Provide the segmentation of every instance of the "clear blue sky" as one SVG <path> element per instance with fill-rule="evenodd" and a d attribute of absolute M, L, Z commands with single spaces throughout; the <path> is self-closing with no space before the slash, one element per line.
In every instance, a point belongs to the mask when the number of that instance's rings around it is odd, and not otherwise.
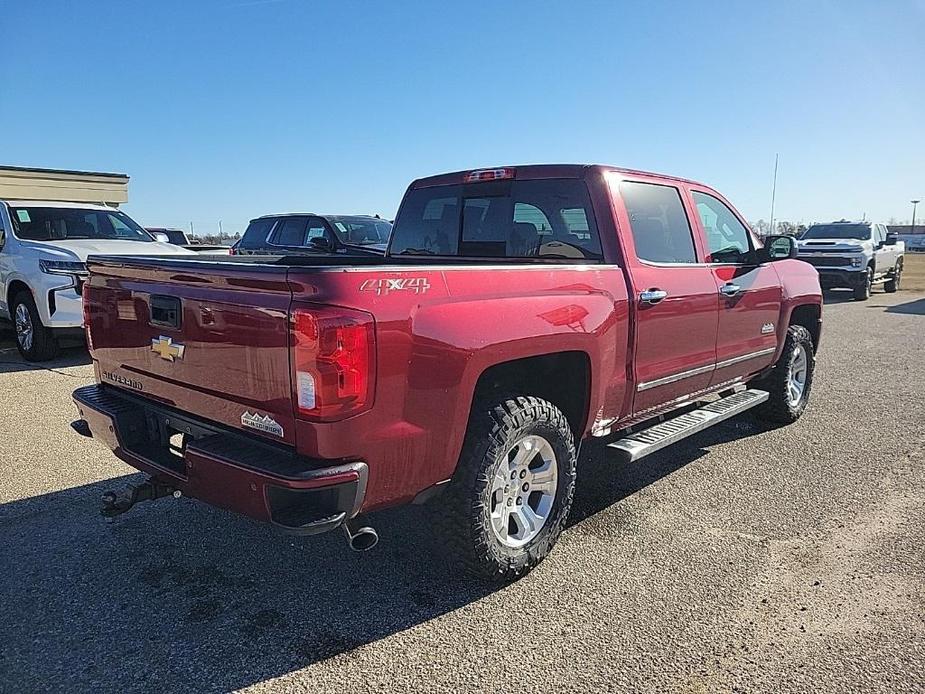
<path fill-rule="evenodd" d="M 297 210 L 393 215 L 409 180 L 445 170 L 513 163 L 598 162 L 668 172 L 701 180 L 720 188 L 751 220 L 768 217 L 774 153 L 781 156 L 776 218 L 807 221 L 840 217 L 909 218 L 911 197 L 925 198 L 925 0 L 890 1 L 732 2 L 313 2 L 294 0 L 238 0 L 79 2 L 0 0 L 0 164 L 122 171 L 132 175 L 128 212 L 147 225 L 196 225 L 196 232 L 212 231 L 220 218 L 232 232 L 260 213 Z"/>

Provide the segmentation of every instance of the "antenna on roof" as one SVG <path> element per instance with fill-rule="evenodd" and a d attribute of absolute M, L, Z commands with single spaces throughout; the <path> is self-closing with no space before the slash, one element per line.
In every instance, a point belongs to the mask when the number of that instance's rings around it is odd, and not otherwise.
<path fill-rule="evenodd" d="M 774 210 L 776 194 L 776 186 L 778 167 L 779 153 L 775 153 L 775 161 L 773 178 L 772 189 L 771 205 L 769 229 L 769 233 L 773 235 L 774 233 Z"/>

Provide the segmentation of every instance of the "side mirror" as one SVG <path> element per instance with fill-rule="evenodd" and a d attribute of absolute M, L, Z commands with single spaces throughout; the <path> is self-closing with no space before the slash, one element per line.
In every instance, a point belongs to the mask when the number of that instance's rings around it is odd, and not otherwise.
<path fill-rule="evenodd" d="M 894 232 L 887 232 L 885 239 L 885 245 L 895 245 L 899 240 L 898 234 Z"/>
<path fill-rule="evenodd" d="M 761 249 L 764 262 L 772 262 L 778 260 L 797 258 L 798 254 L 798 250 L 796 242 L 793 237 L 785 235 L 771 235 L 764 238 L 764 247 Z"/>
<path fill-rule="evenodd" d="M 169 238 L 166 233 L 160 232 L 153 232 L 152 235 L 156 241 L 164 243 L 170 243 Z"/>
<path fill-rule="evenodd" d="M 335 249 L 331 241 L 326 236 L 320 236 L 309 239 L 309 246 L 313 249 L 331 253 L 334 252 Z"/>

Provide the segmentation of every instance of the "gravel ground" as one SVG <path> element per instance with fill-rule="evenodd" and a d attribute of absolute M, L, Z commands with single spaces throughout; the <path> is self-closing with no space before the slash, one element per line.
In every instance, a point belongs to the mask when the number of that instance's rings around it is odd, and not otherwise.
<path fill-rule="evenodd" d="M 925 479 L 922 435 L 925 407 L 925 295 L 906 291 L 856 304 L 835 293 L 829 297 L 812 404 L 803 419 L 789 428 L 765 431 L 744 416 L 628 467 L 592 450 L 581 463 L 573 522 L 549 559 L 531 575 L 507 588 L 489 589 L 469 583 L 444 566 L 417 508 L 394 510 L 373 518 L 383 540 L 374 552 L 353 555 L 338 534 L 295 540 L 269 528 L 186 499 L 143 505 L 108 524 L 97 513 L 102 491 L 138 477 L 95 442 L 70 433 L 70 390 L 93 379 L 85 354 L 74 349 L 45 369 L 20 363 L 6 331 L 0 342 L 0 603 L 0 691 L 104 690 L 361 692 L 399 689 L 510 691 L 925 691 Z"/>

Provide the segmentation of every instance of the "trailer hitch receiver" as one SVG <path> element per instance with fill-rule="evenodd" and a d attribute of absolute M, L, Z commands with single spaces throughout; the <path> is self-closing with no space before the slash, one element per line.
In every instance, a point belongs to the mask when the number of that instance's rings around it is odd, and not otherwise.
<path fill-rule="evenodd" d="M 182 495 L 178 489 L 149 478 L 140 484 L 127 486 L 118 490 L 108 490 L 101 497 L 101 512 L 104 517 L 114 517 L 127 511 L 139 502 L 155 500 L 167 496 L 178 498 Z"/>

